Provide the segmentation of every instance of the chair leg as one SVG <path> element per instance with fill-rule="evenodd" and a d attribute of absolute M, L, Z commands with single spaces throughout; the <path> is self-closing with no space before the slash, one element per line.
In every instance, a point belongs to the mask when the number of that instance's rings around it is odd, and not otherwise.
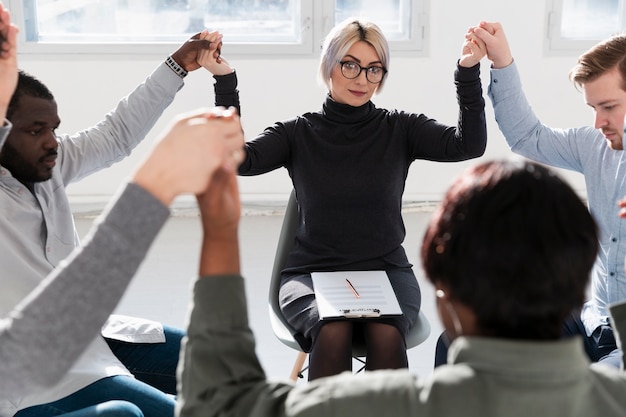
<path fill-rule="evenodd" d="M 353 359 L 357 361 L 361 364 L 361 366 L 356 372 L 356 373 L 360 373 L 361 372 L 365 369 L 366 365 L 366 364 L 365 360 L 361 359 L 360 357 L 354 356 L 353 355 Z"/>
<path fill-rule="evenodd" d="M 298 352 L 298 354 L 293 367 L 290 375 L 290 379 L 295 382 L 299 379 L 297 378 L 302 378 L 302 373 L 304 365 L 307 355 L 307 353 L 303 352 Z"/>

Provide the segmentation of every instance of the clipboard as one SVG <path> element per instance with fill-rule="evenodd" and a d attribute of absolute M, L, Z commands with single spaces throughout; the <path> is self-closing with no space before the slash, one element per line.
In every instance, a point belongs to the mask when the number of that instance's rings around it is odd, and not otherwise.
<path fill-rule="evenodd" d="M 350 318 L 373 318 L 392 315 L 402 315 L 402 311 L 387 275 L 385 271 L 336 271 L 334 272 L 315 272 L 311 273 L 315 295 L 321 320 L 341 317 Z"/>

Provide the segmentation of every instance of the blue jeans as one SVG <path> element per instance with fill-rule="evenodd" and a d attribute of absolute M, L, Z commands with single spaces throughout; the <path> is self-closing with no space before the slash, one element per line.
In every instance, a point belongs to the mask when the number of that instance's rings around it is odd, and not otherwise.
<path fill-rule="evenodd" d="M 180 344 L 185 332 L 172 327 L 164 326 L 166 343 L 130 343 L 109 339 L 105 339 L 114 354 L 136 377 L 116 376 L 102 379 L 66 397 L 51 403 L 30 407 L 17 413 L 14 417 L 46 417 L 50 416 L 77 417 L 174 417 L 175 397 L 171 394 L 176 394 L 176 371 L 180 350 Z"/>
<path fill-rule="evenodd" d="M 24 409 L 16 413 L 14 417 L 46 417 L 50 416 L 77 417 L 174 417 L 175 400 L 173 396 L 164 393 L 148 385 L 129 376 L 114 376 L 99 380 L 76 392 L 57 401 Z"/>
<path fill-rule="evenodd" d="M 618 347 L 613 330 L 610 324 L 603 325 L 595 329 L 591 336 L 587 336 L 585 327 L 580 318 L 580 314 L 576 313 L 571 315 L 564 325 L 564 337 L 579 335 L 582 336 L 586 353 L 589 358 L 592 362 L 596 362 L 611 366 L 619 369 L 621 367 L 622 359 L 621 351 Z"/>
<path fill-rule="evenodd" d="M 131 343 L 110 339 L 105 339 L 113 353 L 136 378 L 168 394 L 176 395 L 176 371 L 180 353 L 181 341 L 184 335 L 183 331 L 174 327 L 164 326 L 166 343 Z"/>

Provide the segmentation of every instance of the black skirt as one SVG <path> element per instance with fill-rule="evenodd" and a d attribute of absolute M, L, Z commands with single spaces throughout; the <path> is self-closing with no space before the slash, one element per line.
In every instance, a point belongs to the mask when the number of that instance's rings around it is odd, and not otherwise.
<path fill-rule="evenodd" d="M 282 277 L 279 295 L 280 308 L 287 321 L 298 333 L 294 336 L 304 351 L 309 352 L 311 348 L 313 341 L 322 325 L 327 321 L 320 320 L 314 292 L 312 279 L 310 274 L 289 274 Z M 416 278 L 411 268 L 391 269 L 386 271 L 402 311 L 404 315 L 378 318 L 346 319 L 336 319 L 341 320 L 362 321 L 373 320 L 395 326 L 405 338 L 411 328 L 417 320 L 421 304 L 421 292 Z"/>

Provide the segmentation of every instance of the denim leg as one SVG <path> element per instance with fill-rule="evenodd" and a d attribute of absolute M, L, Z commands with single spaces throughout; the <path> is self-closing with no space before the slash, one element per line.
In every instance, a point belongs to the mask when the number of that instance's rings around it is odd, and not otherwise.
<path fill-rule="evenodd" d="M 449 344 L 451 343 L 450 338 L 444 330 L 439 337 L 436 344 L 435 353 L 434 368 L 438 367 L 447 363 L 447 357 Z"/>
<path fill-rule="evenodd" d="M 566 318 L 563 327 L 563 337 L 566 338 L 574 336 L 578 336 L 582 337 L 586 353 L 591 362 L 595 362 L 598 360 L 597 353 L 597 345 L 593 338 L 587 336 L 585 327 L 581 320 L 579 311 L 575 311 Z"/>
<path fill-rule="evenodd" d="M 16 413 L 14 417 L 51 417 L 55 416 L 72 417 L 107 417 L 111 416 L 122 417 L 174 417 L 175 401 L 173 397 L 129 376 L 114 376 L 99 380 L 80 390 L 66 397 L 51 403 L 30 407 Z"/>
<path fill-rule="evenodd" d="M 618 349 L 613 330 L 610 325 L 603 325 L 595 329 L 590 337 L 587 336 L 585 328 L 578 313 L 573 313 L 566 321 L 564 325 L 564 337 L 576 335 L 582 336 L 586 353 L 589 358 L 592 362 L 598 362 L 618 368 L 621 366 L 621 353 Z"/>
<path fill-rule="evenodd" d="M 63 408 L 59 408 L 54 402 L 46 405 L 30 407 L 17 413 L 14 417 L 40 417 L 49 416 L 72 417 L 145 417 L 139 408 L 130 402 L 118 400 L 111 400 L 96 405 L 65 413 Z"/>
<path fill-rule="evenodd" d="M 179 358 L 181 341 L 184 335 L 183 330 L 168 326 L 164 326 L 166 343 L 131 343 L 105 338 L 113 353 L 136 378 L 168 394 L 176 395 L 176 370 Z"/>

